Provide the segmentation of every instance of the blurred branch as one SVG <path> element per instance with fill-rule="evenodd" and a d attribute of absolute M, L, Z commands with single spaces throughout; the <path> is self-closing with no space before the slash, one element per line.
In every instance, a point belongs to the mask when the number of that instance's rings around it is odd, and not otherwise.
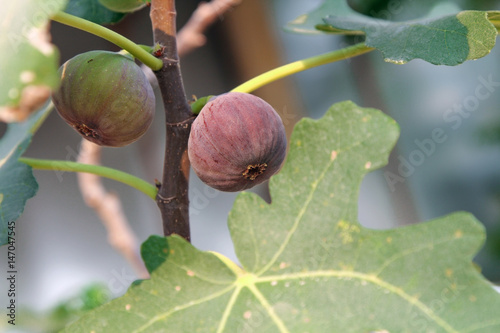
<path fill-rule="evenodd" d="M 241 0 L 213 0 L 209 3 L 203 2 L 199 4 L 198 8 L 194 11 L 189 20 L 177 34 L 177 52 L 179 57 L 183 56 L 206 44 L 206 37 L 204 33 L 209 26 L 215 23 L 216 20 L 222 18 L 223 14 L 229 11 L 243 1 Z M 156 77 L 150 68 L 142 64 L 141 67 L 148 78 L 153 87 L 157 87 L 158 83 Z"/>
<path fill-rule="evenodd" d="M 189 20 L 178 33 L 177 38 L 177 47 L 179 56 L 184 55 L 199 47 L 203 46 L 206 42 L 206 37 L 204 33 L 206 29 L 225 13 L 242 2 L 242 0 L 213 0 L 208 3 L 204 2 L 200 3 L 197 9 L 193 13 Z"/>
<path fill-rule="evenodd" d="M 79 186 L 85 202 L 88 206 L 95 210 L 101 219 L 108 232 L 108 237 L 109 243 L 121 253 L 130 263 L 140 278 L 148 278 L 149 275 L 140 256 L 139 245 L 137 240 L 124 214 L 120 200 L 116 194 L 107 192 L 102 183 L 100 177 L 92 174 L 84 173 L 78 173 L 78 178 Z M 83 138 L 78 158 L 78 162 L 82 163 L 100 165 L 101 147 Z"/>

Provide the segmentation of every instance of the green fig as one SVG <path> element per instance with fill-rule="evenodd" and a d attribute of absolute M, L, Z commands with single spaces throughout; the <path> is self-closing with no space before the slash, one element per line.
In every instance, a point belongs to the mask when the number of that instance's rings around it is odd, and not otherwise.
<path fill-rule="evenodd" d="M 86 139 L 99 145 L 115 147 L 120 147 L 132 143 L 141 137 L 151 125 L 155 109 L 155 98 L 153 90 L 147 78 L 138 65 L 133 61 L 131 57 L 116 53 L 104 51 L 90 51 L 76 56 L 63 64 L 59 70 L 61 81 L 60 87 L 52 95 L 53 102 L 60 116 Z"/>
<path fill-rule="evenodd" d="M 218 190 L 233 192 L 248 189 L 267 180 L 280 170 L 286 155 L 287 142 L 284 126 L 279 115 L 268 103 L 256 96 L 245 93 L 231 92 L 213 98 L 205 105 L 193 123 L 188 143 L 188 154 L 193 170 L 204 183 Z"/>
<path fill-rule="evenodd" d="M 137 11 L 145 6 L 147 6 L 145 5 L 151 1 L 143 0 L 99 0 L 99 4 L 100 3 L 105 7 L 110 10 L 117 12 L 125 13 Z"/>

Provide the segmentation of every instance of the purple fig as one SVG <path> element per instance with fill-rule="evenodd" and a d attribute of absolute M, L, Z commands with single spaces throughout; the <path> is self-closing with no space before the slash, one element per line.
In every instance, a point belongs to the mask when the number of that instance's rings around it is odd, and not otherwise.
<path fill-rule="evenodd" d="M 200 179 L 208 185 L 218 190 L 231 192 L 245 190 L 263 182 L 279 171 L 285 158 L 287 144 L 284 126 L 279 115 L 268 103 L 256 96 L 244 93 L 230 92 L 210 100 L 203 108 L 193 123 L 188 144 L 188 154 L 193 169 Z"/>
<path fill-rule="evenodd" d="M 59 70 L 61 81 L 60 88 L 53 93 L 52 98 L 55 106 L 61 117 L 85 138 L 94 143 L 105 146 L 119 147 L 132 143 L 141 137 L 151 125 L 155 109 L 155 97 L 150 83 L 140 68 L 130 57 L 116 53 L 104 51 L 90 51 L 76 56 L 65 63 Z"/>

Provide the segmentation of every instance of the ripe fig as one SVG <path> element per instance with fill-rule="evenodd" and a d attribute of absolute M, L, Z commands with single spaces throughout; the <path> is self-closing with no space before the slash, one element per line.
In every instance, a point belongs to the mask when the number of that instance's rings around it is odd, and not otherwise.
<path fill-rule="evenodd" d="M 59 89 L 53 92 L 52 99 L 57 110 L 61 117 L 85 138 L 94 143 L 105 146 L 120 147 L 134 142 L 144 134 L 152 123 L 155 109 L 155 97 L 150 83 L 140 68 L 130 57 L 116 53 L 104 51 L 90 51 L 76 56 L 65 63 L 59 70 L 61 81 Z"/>
<path fill-rule="evenodd" d="M 144 7 L 148 1 L 144 0 L 99 0 L 99 4 L 100 3 L 105 7 L 110 10 L 117 12 L 125 13 L 132 12 L 136 11 Z"/>
<path fill-rule="evenodd" d="M 279 115 L 268 103 L 256 96 L 244 93 L 232 92 L 212 98 L 202 109 L 200 113 L 193 123 L 188 143 L 188 154 L 193 169 L 200 179 L 209 186 L 222 191 L 234 192 L 250 188 L 267 180 L 273 175 L 278 172 L 285 158 L 287 144 L 284 126 Z"/>

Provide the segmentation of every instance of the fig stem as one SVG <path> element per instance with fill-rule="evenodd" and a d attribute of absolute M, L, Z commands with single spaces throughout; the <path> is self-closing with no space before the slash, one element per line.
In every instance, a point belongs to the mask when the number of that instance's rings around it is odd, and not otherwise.
<path fill-rule="evenodd" d="M 238 86 L 231 91 L 236 92 L 240 92 L 249 93 L 261 87 L 277 80 L 318 66 L 354 57 L 371 51 L 375 49 L 367 46 L 363 43 L 359 43 L 352 46 L 304 59 L 281 66 L 257 76 Z"/>
<path fill-rule="evenodd" d="M 118 33 L 100 25 L 67 13 L 61 12 L 57 12 L 51 19 L 57 22 L 85 31 L 105 39 L 127 51 L 144 64 L 149 67 L 154 71 L 161 69 L 163 66 L 162 60 L 157 58 L 142 47 Z"/>
<path fill-rule="evenodd" d="M 122 171 L 107 167 L 96 165 L 85 164 L 71 161 L 57 160 L 49 160 L 32 158 L 20 157 L 19 161 L 28 165 L 35 169 L 44 170 L 79 172 L 89 173 L 115 180 L 130 186 L 142 192 L 152 199 L 156 199 L 157 190 L 155 186 L 137 177 Z"/>

